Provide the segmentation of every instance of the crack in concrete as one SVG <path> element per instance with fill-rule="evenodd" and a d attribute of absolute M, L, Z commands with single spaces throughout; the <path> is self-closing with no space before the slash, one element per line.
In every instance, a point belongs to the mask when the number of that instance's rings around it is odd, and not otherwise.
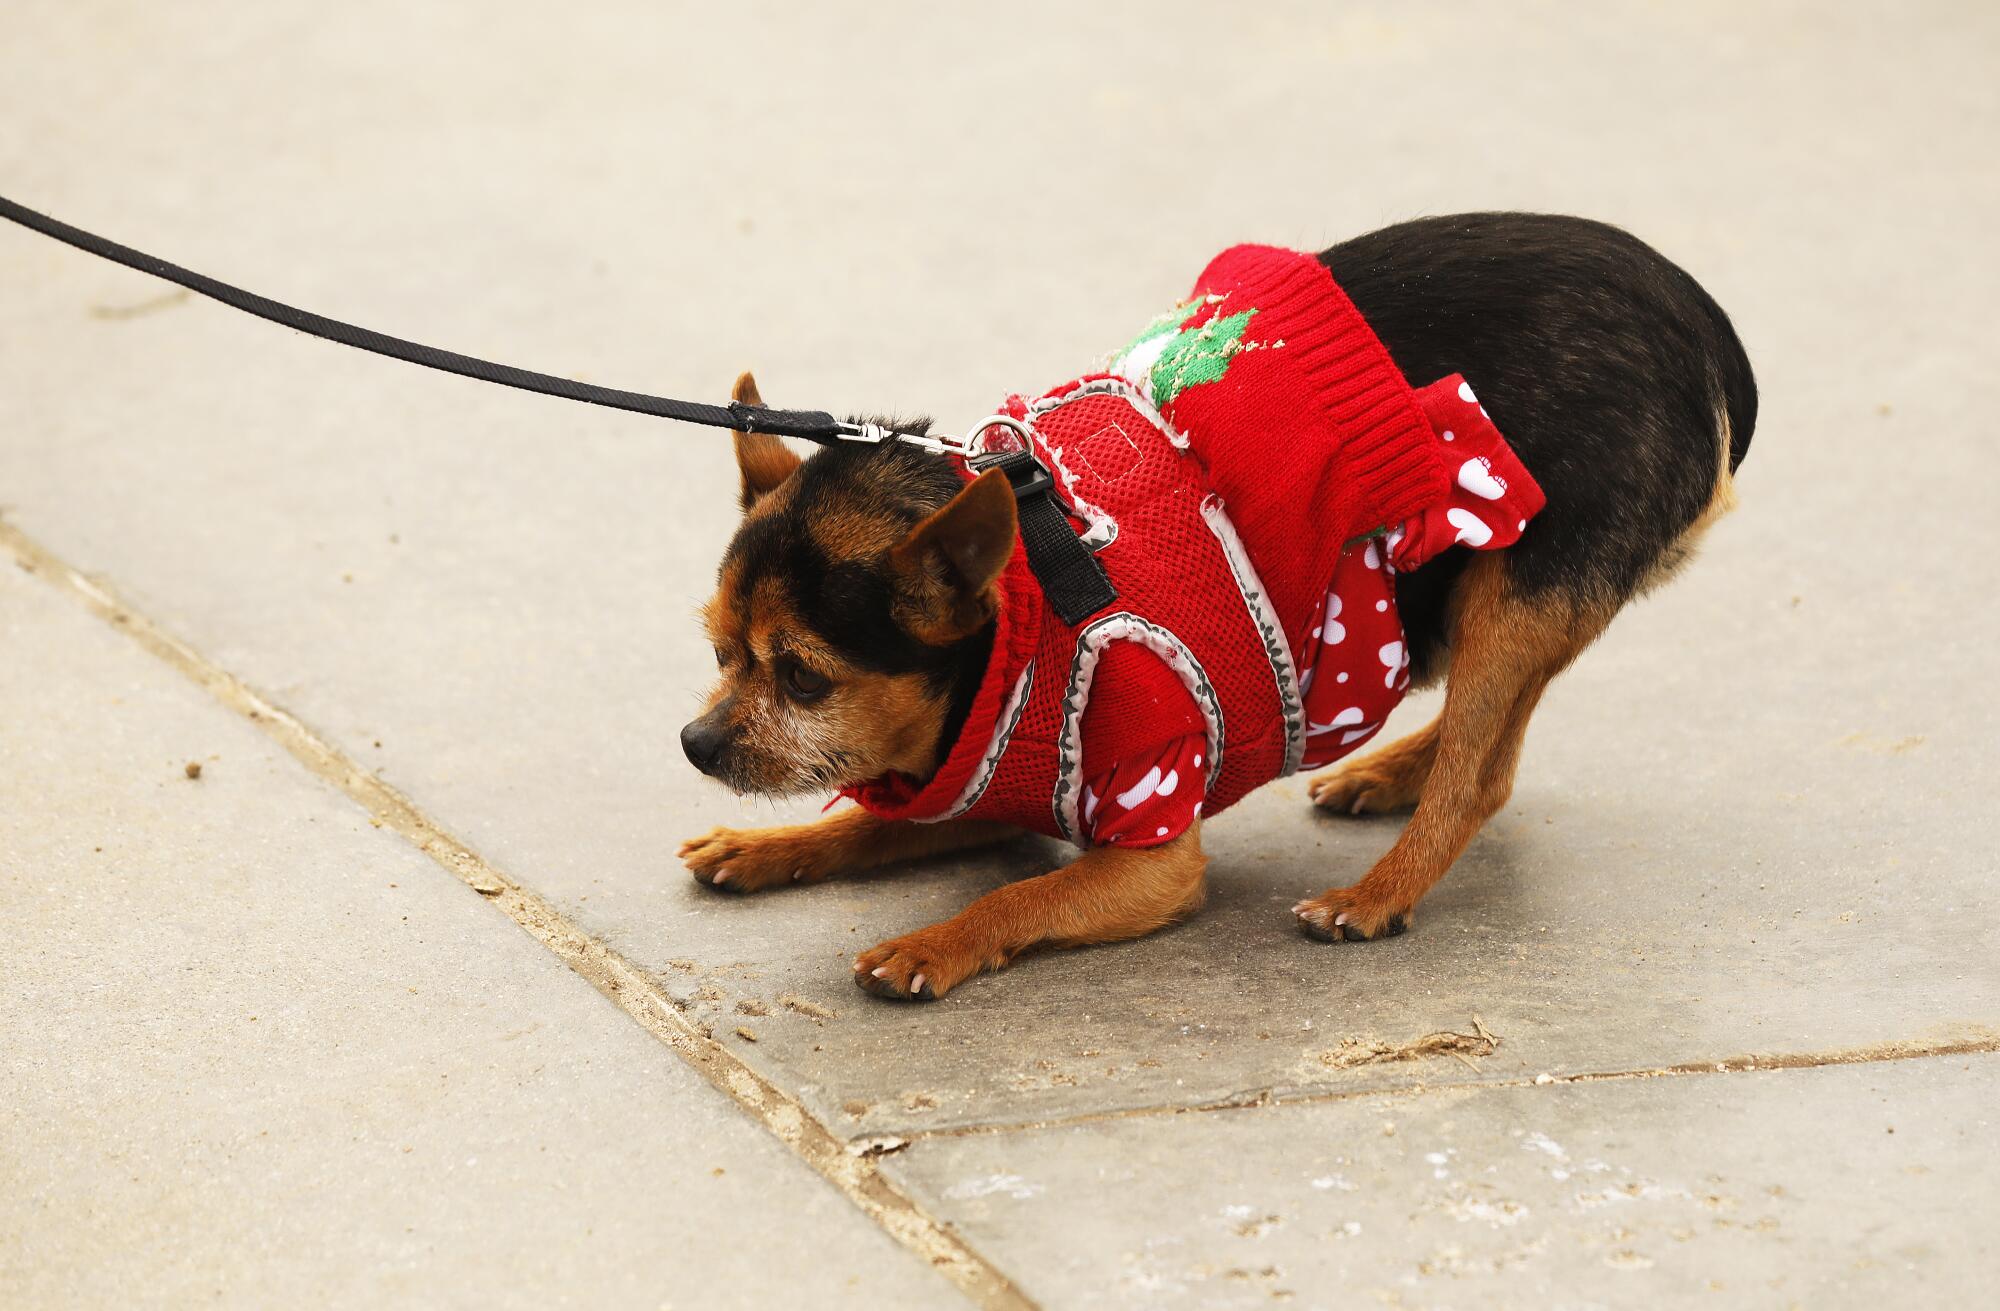
<path fill-rule="evenodd" d="M 911 1130 L 885 1140 L 880 1134 L 843 1139 L 687 1016 L 642 969 L 573 924 L 549 902 L 489 864 L 385 782 L 259 693 L 138 613 L 104 586 L 55 556 L 12 525 L 0 520 L 0 542 L 21 568 L 79 596 L 89 608 L 233 710 L 256 723 L 286 751 L 517 923 L 724 1093 L 900 1243 L 951 1279 L 974 1303 L 987 1308 L 1033 1308 L 1035 1304 L 943 1222 L 931 1217 L 877 1168 L 876 1162 L 920 1142 L 1147 1119 L 1342 1102 L 1367 1097 L 1411 1097 L 1444 1090 L 1478 1091 L 1813 1068 L 2000 1053 L 2000 1032 L 1983 1025 L 1960 1025 L 1961 1036 L 1800 1053 L 1751 1054 L 1649 1067 L 1386 1087 L 1295 1091 L 1266 1087 L 1191 1104 L 1166 1103 L 1065 1116 Z M 1431 1033 L 1402 1046 L 1374 1043 L 1329 1052 L 1334 1069 L 1451 1055 L 1465 1061 L 1490 1055 L 1499 1042 L 1474 1016 L 1475 1034 Z"/>
<path fill-rule="evenodd" d="M 1024 1121 L 1002 1121 L 901 1131 L 905 1144 L 1062 1128 L 1121 1121 L 1244 1111 L 1272 1107 L 1328 1104 L 1372 1097 L 1407 1098 L 1443 1091 L 1466 1092 L 1754 1072 L 1772 1072 L 1972 1055 L 2000 1054 L 2000 1032 L 1980 1024 L 1958 1026 L 1963 1036 L 1932 1041 L 1898 1041 L 1818 1052 L 1744 1055 L 1650 1067 L 1557 1074 L 1547 1073 L 1502 1079 L 1468 1079 L 1446 1083 L 1292 1091 L 1276 1088 L 1249 1090 L 1197 1103 L 1165 1103 Z"/>
<path fill-rule="evenodd" d="M 0 542 L 21 568 L 82 599 L 91 610 L 210 693 L 223 706 L 246 717 L 314 774 L 331 783 L 382 827 L 393 830 L 515 922 L 738 1105 L 819 1175 L 829 1181 L 893 1238 L 952 1281 L 974 1304 L 997 1311 L 1034 1308 L 1033 1303 L 994 1266 L 878 1171 L 877 1153 L 856 1152 L 794 1099 L 685 1017 L 642 969 L 573 924 L 553 905 L 485 861 L 393 788 L 264 696 L 125 604 L 110 589 L 67 564 L 12 525 L 0 520 Z"/>

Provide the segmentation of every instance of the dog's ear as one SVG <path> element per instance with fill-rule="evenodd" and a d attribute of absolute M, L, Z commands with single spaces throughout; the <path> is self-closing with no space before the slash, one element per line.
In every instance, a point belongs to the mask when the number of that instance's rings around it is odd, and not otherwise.
<path fill-rule="evenodd" d="M 938 646 L 969 636 L 994 618 L 999 605 L 998 579 L 1011 557 L 1017 534 L 1016 498 L 1005 474 L 996 469 L 980 475 L 942 507 L 917 524 L 890 552 L 889 565 L 900 581 L 909 605 L 912 636 Z"/>
<path fill-rule="evenodd" d="M 737 432 L 734 436 L 734 448 L 741 475 L 741 506 L 746 512 L 761 499 L 777 489 L 801 464 L 800 458 L 775 435 L 758 432 Z M 761 406 L 763 402 L 752 373 L 746 371 L 739 376 L 732 390 L 733 400 L 744 404 Z"/>

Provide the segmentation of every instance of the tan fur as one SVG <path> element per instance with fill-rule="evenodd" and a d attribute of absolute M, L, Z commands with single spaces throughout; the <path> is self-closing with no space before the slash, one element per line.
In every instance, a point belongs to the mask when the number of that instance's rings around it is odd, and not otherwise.
<path fill-rule="evenodd" d="M 1093 847 L 1059 870 L 1009 884 L 981 897 L 953 918 L 879 944 L 855 958 L 855 980 L 870 992 L 898 999 L 939 997 L 980 971 L 1001 969 L 1020 954 L 1034 948 L 1068 948 L 1145 936 L 1194 912 L 1204 900 L 1206 859 L 1201 850 L 1198 820 L 1173 841 L 1146 850 Z"/>
<path fill-rule="evenodd" d="M 885 821 L 860 808 L 845 809 L 812 823 L 751 830 L 719 828 L 683 844 L 678 853 L 699 881 L 742 893 L 794 882 L 815 882 L 897 861 L 916 859 L 1004 839 L 1014 833 L 1008 826 L 969 820 L 922 824 Z"/>
<path fill-rule="evenodd" d="M 807 527 L 811 538 L 830 563 L 872 560 L 886 555 L 907 536 L 901 525 L 883 515 L 863 512 L 845 508 L 837 508 L 815 518 Z"/>
<path fill-rule="evenodd" d="M 949 709 L 947 697 L 921 677 L 887 675 L 852 666 L 803 621 L 781 579 L 758 579 L 746 599 L 740 564 L 730 559 L 723 566 L 717 590 L 702 611 L 704 626 L 720 657 L 721 678 L 708 697 L 704 717 L 727 726 L 730 746 L 715 774 L 738 791 L 781 794 L 833 788 L 894 772 L 923 777 L 936 768 L 940 731 Z M 912 527 L 894 514 L 838 505 L 805 527 L 829 561 L 878 561 L 904 576 L 907 608 L 898 616 L 918 639 L 942 645 L 971 634 L 991 620 L 998 607 L 997 581 L 1015 540 L 1014 498 L 1003 476 L 994 472 L 967 485 L 953 500 Z M 774 439 L 738 441 L 746 518 L 783 513 L 793 493 L 797 457 Z M 810 703 L 788 694 L 782 683 L 787 658 L 830 682 L 828 694 Z M 754 379 L 746 372 L 735 384 L 736 400 L 762 404 Z"/>
<path fill-rule="evenodd" d="M 1200 848 L 1199 820 L 1174 841 L 1147 850 L 1093 848 L 1059 870 L 1006 885 L 982 897 L 951 919 L 882 943 L 855 957 L 856 981 L 876 994 L 903 999 L 934 999 L 980 971 L 1001 968 L 1023 952 L 1037 948 L 1065 948 L 1139 938 L 1189 915 L 1203 903 L 1206 860 Z M 814 882 L 892 862 L 948 852 L 1000 840 L 1016 831 L 1002 824 L 962 820 L 928 824 L 884 820 L 854 808 L 810 824 L 745 831 L 722 828 L 684 844 L 679 853 L 700 882 L 748 893 L 773 886 Z"/>
<path fill-rule="evenodd" d="M 929 775 L 937 766 L 937 736 L 948 709 L 945 696 L 931 692 L 920 679 L 856 671 L 842 678 L 847 693 L 842 711 L 854 715 L 856 731 L 880 736 L 879 754 L 884 766 L 878 773 L 897 772 L 920 778 Z"/>
<path fill-rule="evenodd" d="M 1017 526 L 1016 500 L 1004 473 L 992 469 L 975 479 L 951 501 L 919 523 L 889 553 L 889 565 L 906 579 L 906 591 L 925 601 L 904 617 L 913 636 L 928 643 L 945 644 L 974 633 L 994 618 L 998 607 L 998 580 L 1014 549 Z"/>
<path fill-rule="evenodd" d="M 1307 787 L 1309 798 L 1318 806 L 1351 814 L 1380 814 L 1415 807 L 1434 762 L 1442 715 L 1417 732 L 1309 780 Z"/>
<path fill-rule="evenodd" d="M 1444 707 L 1434 726 L 1377 754 L 1393 757 L 1383 772 L 1399 796 L 1415 787 L 1419 793 L 1414 814 L 1395 844 L 1357 885 L 1332 889 L 1294 908 L 1303 927 L 1315 936 L 1365 938 L 1402 931 L 1415 905 L 1450 867 L 1482 823 L 1507 803 L 1527 724 L 1546 686 L 1609 624 L 1613 608 L 1581 609 L 1554 595 L 1529 601 L 1508 585 L 1504 557 L 1492 554 L 1469 563 L 1454 593 L 1449 623 L 1453 656 Z M 1313 785 L 1333 797 L 1353 801 L 1364 794 L 1345 779 L 1365 778 L 1374 757 L 1317 779 Z M 1428 768 L 1423 770 L 1419 738 L 1435 736 Z"/>
<path fill-rule="evenodd" d="M 801 459 L 776 436 L 759 432 L 737 432 L 732 439 L 741 477 L 741 502 L 747 510 L 782 485 L 801 464 Z M 753 374 L 745 371 L 736 381 L 732 390 L 733 400 L 744 404 L 763 405 Z"/>
<path fill-rule="evenodd" d="M 946 711 L 945 699 L 919 679 L 881 674 L 851 666 L 801 622 L 783 588 L 772 581 L 757 584 L 745 609 L 739 602 L 739 579 L 726 567 L 722 586 L 702 612 L 711 643 L 731 656 L 707 701 L 708 713 L 725 712 L 739 739 L 725 781 L 742 791 L 778 794 L 841 786 L 857 777 L 874 777 L 894 770 L 921 776 L 935 767 L 935 742 Z M 779 688 L 778 655 L 786 652 L 832 682 L 838 689 L 821 704 L 799 705 Z M 844 765 L 837 778 L 830 762 L 837 756 Z"/>
<path fill-rule="evenodd" d="M 1736 508 L 1738 503 L 1729 462 L 1732 439 L 1732 429 L 1726 413 L 1719 413 L 1717 423 L 1719 446 L 1718 473 L 1708 502 L 1697 517 L 1667 548 L 1639 585 L 1638 594 L 1649 592 L 1668 582 L 1691 560 L 1704 536 L 1716 522 Z"/>
<path fill-rule="evenodd" d="M 1420 731 L 1309 780 L 1308 797 L 1321 807 L 1353 814 L 1379 814 L 1411 809 L 1417 805 L 1430 775 L 1443 719 L 1442 714 Z M 1718 470 L 1711 497 L 1699 517 L 1672 542 L 1638 589 L 1643 593 L 1668 581 L 1691 558 L 1704 535 L 1714 523 L 1738 505 L 1729 463 L 1732 432 L 1726 412 L 1717 414 Z M 1510 758 L 1517 756 L 1528 713 L 1524 710 L 1512 735 Z M 1450 669 L 1448 652 L 1438 669 Z M 1505 769 L 1511 779 L 1511 763 Z"/>
<path fill-rule="evenodd" d="M 1398 840 L 1357 884 L 1329 890 L 1294 907 L 1302 928 L 1316 937 L 1362 939 L 1402 932 L 1415 907 L 1511 793 L 1527 726 L 1547 684 L 1602 632 L 1617 608 L 1554 592 L 1528 597 L 1512 587 L 1504 552 L 1470 560 L 1452 590 L 1446 617 L 1446 655 L 1430 673 L 1446 680 L 1444 707 L 1425 729 L 1310 781 L 1309 794 L 1319 806 L 1360 814 L 1415 808 Z M 919 679 L 853 669 L 803 624 L 779 580 L 760 580 L 745 599 L 733 565 L 704 613 L 711 637 L 728 656 L 710 713 L 729 712 L 740 739 L 727 780 L 746 790 L 775 793 L 836 785 L 896 771 L 924 778 L 934 769 L 946 699 Z M 1205 866 L 1198 822 L 1173 841 L 1153 849 L 1090 848 L 1064 867 L 990 892 L 950 919 L 879 944 L 855 958 L 856 982 L 881 996 L 935 998 L 982 970 L 1001 968 L 1024 951 L 1124 940 L 1148 934 L 1192 912 L 1203 901 Z M 970 634 L 991 620 L 998 604 L 997 580 L 1016 535 L 1014 498 L 999 473 L 987 473 L 913 528 L 853 505 L 832 508 L 807 527 L 828 559 L 882 561 L 898 578 L 898 621 L 920 639 L 942 645 Z M 718 829 L 683 846 L 680 855 L 703 883 L 745 893 L 995 841 L 1012 831 L 1001 825 L 960 820 L 928 825 L 885 821 L 853 808 L 811 824 L 746 831 Z M 774 441 L 739 443 L 746 514 L 781 513 L 797 458 Z M 1658 585 L 1686 560 L 1709 527 L 1735 504 L 1726 416 L 1718 418 L 1718 472 L 1708 504 L 1662 556 L 1645 585 Z M 789 658 L 835 684 L 822 702 L 788 697 L 777 682 Z M 738 383 L 738 399 L 757 399 L 748 374 Z"/>

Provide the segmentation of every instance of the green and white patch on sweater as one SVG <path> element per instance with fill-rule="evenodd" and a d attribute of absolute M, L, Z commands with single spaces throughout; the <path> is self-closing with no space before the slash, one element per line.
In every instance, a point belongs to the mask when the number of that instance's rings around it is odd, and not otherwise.
<path fill-rule="evenodd" d="M 1187 318 L 1223 297 L 1209 296 L 1183 303 L 1152 320 L 1113 360 L 1110 371 L 1146 390 L 1155 408 L 1163 408 L 1189 387 L 1222 380 L 1234 356 L 1254 343 L 1244 343 L 1244 330 L 1257 312 L 1255 308 L 1220 316 L 1193 328 L 1180 327 Z"/>

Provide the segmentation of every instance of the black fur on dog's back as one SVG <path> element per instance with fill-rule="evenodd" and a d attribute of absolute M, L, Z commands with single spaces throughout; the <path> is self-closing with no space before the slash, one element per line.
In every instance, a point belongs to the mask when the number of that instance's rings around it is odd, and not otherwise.
<path fill-rule="evenodd" d="M 1343 242 L 1319 256 L 1415 386 L 1460 372 L 1548 497 L 1547 506 L 1506 554 L 1509 577 L 1527 595 L 1558 593 L 1591 608 L 1616 609 L 1654 576 L 1718 494 L 1725 423 L 1731 472 L 1746 454 L 1756 419 L 1757 394 L 1749 362 L 1727 316 L 1693 278 L 1637 238 L 1604 223 L 1563 216 L 1520 213 L 1476 213 L 1414 220 Z M 1444 605 L 1469 552 L 1460 547 L 1399 580 L 1398 596 L 1417 678 L 1433 675 L 1444 640 Z"/>

